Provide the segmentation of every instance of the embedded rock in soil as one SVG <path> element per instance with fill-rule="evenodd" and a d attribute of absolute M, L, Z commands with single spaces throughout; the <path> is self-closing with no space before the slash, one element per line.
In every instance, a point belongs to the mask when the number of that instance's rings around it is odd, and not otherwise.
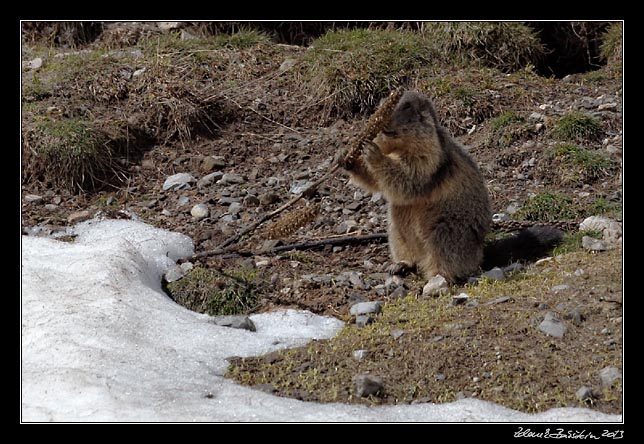
<path fill-rule="evenodd" d="M 606 367 L 599 371 L 599 376 L 603 387 L 607 388 L 612 387 L 615 381 L 622 378 L 621 372 L 618 368 L 614 367 Z"/>
<path fill-rule="evenodd" d="M 205 218 L 209 216 L 209 209 L 207 205 L 203 204 L 196 204 L 191 210 L 191 214 L 195 220 L 200 220 Z"/>
<path fill-rule="evenodd" d="M 448 287 L 448 283 L 444 277 L 440 275 L 436 275 L 428 281 L 423 288 L 422 294 L 424 297 L 435 296 L 439 296 L 445 294 L 449 291 Z"/>
<path fill-rule="evenodd" d="M 193 176 L 188 173 L 178 173 L 167 177 L 162 187 L 163 191 L 171 190 L 175 190 L 186 189 L 190 187 L 190 183 L 197 181 Z"/>
<path fill-rule="evenodd" d="M 546 312 L 544 319 L 539 326 L 539 330 L 553 337 L 562 338 L 566 332 L 567 328 L 561 320 L 557 318 L 555 314 L 551 312 Z"/>
<path fill-rule="evenodd" d="M 587 236 L 582 236 L 582 246 L 586 249 L 592 251 L 606 251 L 612 247 L 605 241 L 597 239 Z"/>
<path fill-rule="evenodd" d="M 377 314 L 382 310 L 383 302 L 379 301 L 373 301 L 371 302 L 360 302 L 353 305 L 350 309 L 350 314 L 356 316 L 370 314 Z"/>
<path fill-rule="evenodd" d="M 372 395 L 381 395 L 383 391 L 384 387 L 381 378 L 372 375 L 366 374 L 361 374 L 354 377 L 353 380 L 355 384 L 356 392 L 358 396 L 365 397 Z"/>
<path fill-rule="evenodd" d="M 493 281 L 502 280 L 506 277 L 502 269 L 498 267 L 495 267 L 482 274 L 481 276 Z"/>

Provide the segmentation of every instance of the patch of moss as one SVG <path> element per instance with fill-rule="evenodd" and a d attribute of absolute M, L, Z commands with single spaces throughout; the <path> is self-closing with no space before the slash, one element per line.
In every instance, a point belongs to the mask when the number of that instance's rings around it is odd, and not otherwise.
<path fill-rule="evenodd" d="M 243 268 L 234 272 L 222 274 L 222 272 L 196 265 L 179 280 L 166 284 L 166 290 L 172 299 L 179 304 L 191 310 L 212 315 L 225 315 L 246 314 L 252 311 L 258 301 L 257 283 L 255 271 Z"/>
<path fill-rule="evenodd" d="M 568 185 L 580 185 L 593 183 L 601 179 L 605 179 L 615 172 L 617 168 L 616 162 L 603 153 L 586 149 L 574 144 L 564 143 L 549 149 L 545 152 L 545 157 L 546 165 L 543 167 L 550 172 L 544 175 L 547 180 L 550 176 L 551 181 Z"/>
<path fill-rule="evenodd" d="M 579 214 L 579 210 L 575 205 L 573 197 L 562 193 L 545 191 L 536 195 L 526 202 L 514 216 L 519 220 L 526 220 L 538 222 L 553 222 L 559 220 L 564 220 L 575 219 Z"/>
<path fill-rule="evenodd" d="M 574 111 L 563 116 L 556 122 L 553 132 L 554 136 L 567 141 L 591 141 L 599 139 L 602 133 L 601 126 L 596 118 L 586 113 Z"/>
<path fill-rule="evenodd" d="M 518 139 L 526 133 L 529 129 L 524 118 L 513 112 L 508 111 L 490 120 L 490 125 L 492 129 L 492 142 L 499 146 L 505 146 L 509 145 L 514 141 Z"/>

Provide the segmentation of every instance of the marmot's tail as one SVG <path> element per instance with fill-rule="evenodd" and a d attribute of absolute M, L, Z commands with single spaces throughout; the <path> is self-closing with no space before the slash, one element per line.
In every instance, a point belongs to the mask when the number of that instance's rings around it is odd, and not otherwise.
<path fill-rule="evenodd" d="M 484 257 L 482 265 L 482 270 L 488 270 L 495 267 L 502 267 L 518 261 L 532 261 L 548 255 L 552 249 L 563 239 L 563 232 L 559 229 L 553 226 L 547 226 L 535 226 L 525 229 L 514 235 L 507 238 L 491 242 L 484 248 Z"/>

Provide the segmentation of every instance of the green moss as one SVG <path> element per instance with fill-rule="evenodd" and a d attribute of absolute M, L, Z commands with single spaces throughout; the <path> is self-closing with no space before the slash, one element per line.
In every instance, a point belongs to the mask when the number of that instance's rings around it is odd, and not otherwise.
<path fill-rule="evenodd" d="M 570 185 L 580 185 L 593 183 L 601 179 L 605 179 L 615 172 L 617 168 L 617 163 L 601 152 L 588 150 L 574 144 L 568 143 L 564 143 L 549 149 L 545 152 L 546 169 L 550 170 L 551 177 L 559 183 Z"/>
<path fill-rule="evenodd" d="M 602 129 L 597 119 L 585 113 L 575 111 L 561 117 L 556 123 L 554 128 L 553 135 L 563 140 L 571 141 L 598 140 L 602 133 Z"/>
<path fill-rule="evenodd" d="M 223 315 L 248 314 L 256 305 L 258 300 L 257 285 L 255 271 L 247 270 L 243 268 L 234 272 L 223 274 L 216 270 L 212 270 L 199 266 L 192 268 L 182 279 L 167 284 L 166 289 L 173 300 L 191 310 L 212 315 Z"/>
<path fill-rule="evenodd" d="M 579 214 L 579 210 L 575 205 L 572 197 L 562 193 L 546 191 L 536 195 L 529 200 L 514 216 L 519 220 L 525 220 L 543 222 L 551 222 L 561 220 L 575 219 Z"/>
<path fill-rule="evenodd" d="M 490 120 L 490 125 L 494 131 L 498 131 L 503 129 L 509 126 L 513 123 L 519 123 L 524 121 L 524 119 L 515 113 L 510 111 L 511 112 L 506 112 L 501 115 Z"/>
<path fill-rule="evenodd" d="M 313 41 L 302 60 L 300 72 L 310 93 L 326 108 L 327 115 L 332 114 L 342 117 L 346 117 L 361 113 L 365 114 L 374 110 L 380 99 L 384 97 L 393 89 L 405 83 L 421 68 L 431 65 L 433 52 L 427 41 L 418 33 L 395 31 L 357 29 L 355 30 L 334 30 Z"/>
<path fill-rule="evenodd" d="M 245 49 L 270 42 L 269 37 L 262 33 L 254 30 L 242 30 L 232 34 L 223 34 L 207 37 L 197 37 L 186 39 L 181 38 L 181 33 L 169 33 L 160 35 L 156 35 L 141 41 L 136 45 L 141 48 L 147 56 L 155 57 L 159 55 L 178 53 L 185 56 L 199 57 L 200 53 L 226 48 L 237 49 Z"/>
<path fill-rule="evenodd" d="M 600 239 L 602 238 L 602 233 L 595 231 L 577 231 L 573 232 L 568 232 L 564 233 L 563 241 L 555 247 L 552 252 L 553 256 L 558 256 L 564 254 L 582 250 L 582 239 L 584 236 L 588 236 Z"/>

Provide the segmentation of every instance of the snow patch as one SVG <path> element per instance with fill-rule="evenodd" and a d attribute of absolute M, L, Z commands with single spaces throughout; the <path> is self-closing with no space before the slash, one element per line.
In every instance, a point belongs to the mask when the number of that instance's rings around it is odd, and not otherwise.
<path fill-rule="evenodd" d="M 286 310 L 250 316 L 257 327 L 256 333 L 221 327 L 208 322 L 209 316 L 192 312 L 174 303 L 161 289 L 161 276 L 180 258 L 193 254 L 193 243 L 187 236 L 151 227 L 141 222 L 121 220 L 90 220 L 74 227 L 75 242 L 67 243 L 48 238 L 22 236 L 22 421 L 426 421 L 620 421 L 621 417 L 578 408 L 555 409 L 536 415 L 523 414 L 492 403 L 470 399 L 439 405 L 430 404 L 372 407 L 337 404 L 308 403 L 279 397 L 238 385 L 223 377 L 229 356 L 250 356 L 306 343 L 310 338 L 330 338 L 343 326 L 340 320 L 295 310 Z"/>

